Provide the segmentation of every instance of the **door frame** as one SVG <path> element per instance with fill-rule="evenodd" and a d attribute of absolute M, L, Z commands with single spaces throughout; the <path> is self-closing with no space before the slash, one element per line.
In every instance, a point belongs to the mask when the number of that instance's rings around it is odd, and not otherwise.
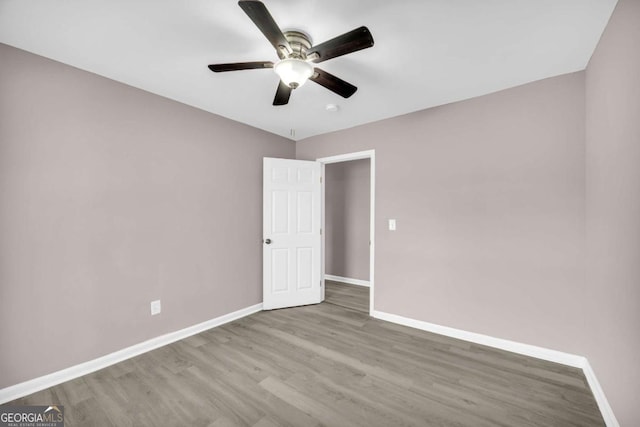
<path fill-rule="evenodd" d="M 324 300 L 325 284 L 325 253 L 326 249 L 325 240 L 326 233 L 325 214 L 325 165 L 330 164 L 365 159 L 370 159 L 370 243 L 369 247 L 370 269 L 369 276 L 370 288 L 369 315 L 373 316 L 375 296 L 374 292 L 375 254 L 375 150 L 362 151 L 326 157 L 316 159 L 317 162 L 321 163 L 321 176 L 323 177 L 321 185 L 321 222 L 323 232 L 321 238 L 321 266 L 322 288 L 322 300 Z"/>

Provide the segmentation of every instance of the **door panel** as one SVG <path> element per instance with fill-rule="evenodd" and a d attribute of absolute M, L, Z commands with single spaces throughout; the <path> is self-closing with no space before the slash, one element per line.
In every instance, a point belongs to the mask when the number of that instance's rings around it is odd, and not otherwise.
<path fill-rule="evenodd" d="M 271 282 L 271 286 L 273 294 L 281 293 L 285 293 L 289 291 L 289 277 L 288 273 L 289 269 L 289 254 L 290 250 L 286 247 L 281 249 L 272 249 L 271 260 L 272 267 Z"/>
<path fill-rule="evenodd" d="M 264 158 L 263 203 L 263 266 L 264 272 L 263 295 L 264 309 L 282 308 L 322 302 L 321 276 L 321 266 L 320 203 L 321 199 L 320 164 L 316 162 L 284 159 Z"/>
<path fill-rule="evenodd" d="M 271 235 L 282 234 L 289 234 L 289 195 L 287 191 L 272 191 L 272 228 Z"/>
<path fill-rule="evenodd" d="M 298 261 L 297 270 L 297 281 L 298 289 L 308 289 L 312 288 L 313 284 L 313 248 L 297 248 L 297 263 Z"/>

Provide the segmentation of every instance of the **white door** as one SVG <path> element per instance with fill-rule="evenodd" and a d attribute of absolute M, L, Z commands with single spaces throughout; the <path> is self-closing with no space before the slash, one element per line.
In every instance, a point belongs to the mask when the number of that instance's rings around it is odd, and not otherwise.
<path fill-rule="evenodd" d="M 263 309 L 272 309 L 319 303 L 322 301 L 321 266 L 321 227 L 320 214 L 321 191 L 320 162 L 270 158 L 264 158 L 263 175 Z"/>

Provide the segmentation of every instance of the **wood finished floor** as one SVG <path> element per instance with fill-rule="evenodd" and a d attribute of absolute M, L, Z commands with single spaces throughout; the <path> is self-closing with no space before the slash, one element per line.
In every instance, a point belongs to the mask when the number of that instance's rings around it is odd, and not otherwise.
<path fill-rule="evenodd" d="M 325 280 L 325 302 L 365 313 L 369 313 L 369 288 L 361 286 L 350 285 L 334 281 Z"/>
<path fill-rule="evenodd" d="M 373 319 L 360 309 L 344 308 L 355 304 L 349 297 L 340 302 L 339 296 L 352 291 L 362 297 L 362 288 L 327 283 L 327 302 L 317 305 L 258 313 L 158 349 L 91 374 L 20 399 L 10 404 L 61 404 L 65 406 L 66 426 L 253 426 L 257 427 L 288 426 L 600 426 L 604 424 L 581 370 L 538 360 Z"/>

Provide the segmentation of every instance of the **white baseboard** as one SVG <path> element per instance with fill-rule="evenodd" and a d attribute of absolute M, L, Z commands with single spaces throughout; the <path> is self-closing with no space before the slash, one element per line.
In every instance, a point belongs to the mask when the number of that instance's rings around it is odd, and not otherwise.
<path fill-rule="evenodd" d="M 260 311 L 262 310 L 262 303 L 260 303 L 183 329 L 160 336 L 92 360 L 37 378 L 20 383 L 0 390 L 0 404 L 8 402 L 33 393 L 91 373 L 109 366 L 199 333 Z"/>
<path fill-rule="evenodd" d="M 607 399 L 601 386 L 598 381 L 594 372 L 589 362 L 585 358 L 585 366 L 582 368 L 588 383 L 593 393 L 599 408 L 607 427 L 619 427 L 619 424 Z"/>
<path fill-rule="evenodd" d="M 583 368 L 586 359 L 584 357 L 521 343 L 457 329 L 443 326 L 408 318 L 401 316 L 378 311 L 374 311 L 372 316 L 376 318 L 430 332 L 496 348 L 541 359 L 574 367 Z"/>
<path fill-rule="evenodd" d="M 582 369 L 606 424 L 609 427 L 620 427 L 599 383 L 586 357 L 580 356 L 558 351 L 489 336 L 434 324 L 380 311 L 375 310 L 371 312 L 372 317 L 402 325 L 450 337 L 488 346 L 540 359 Z"/>
<path fill-rule="evenodd" d="M 358 279 L 349 278 L 338 276 L 327 274 L 323 276 L 328 280 L 340 282 L 348 284 L 366 287 L 370 287 L 370 281 L 369 281 Z"/>

